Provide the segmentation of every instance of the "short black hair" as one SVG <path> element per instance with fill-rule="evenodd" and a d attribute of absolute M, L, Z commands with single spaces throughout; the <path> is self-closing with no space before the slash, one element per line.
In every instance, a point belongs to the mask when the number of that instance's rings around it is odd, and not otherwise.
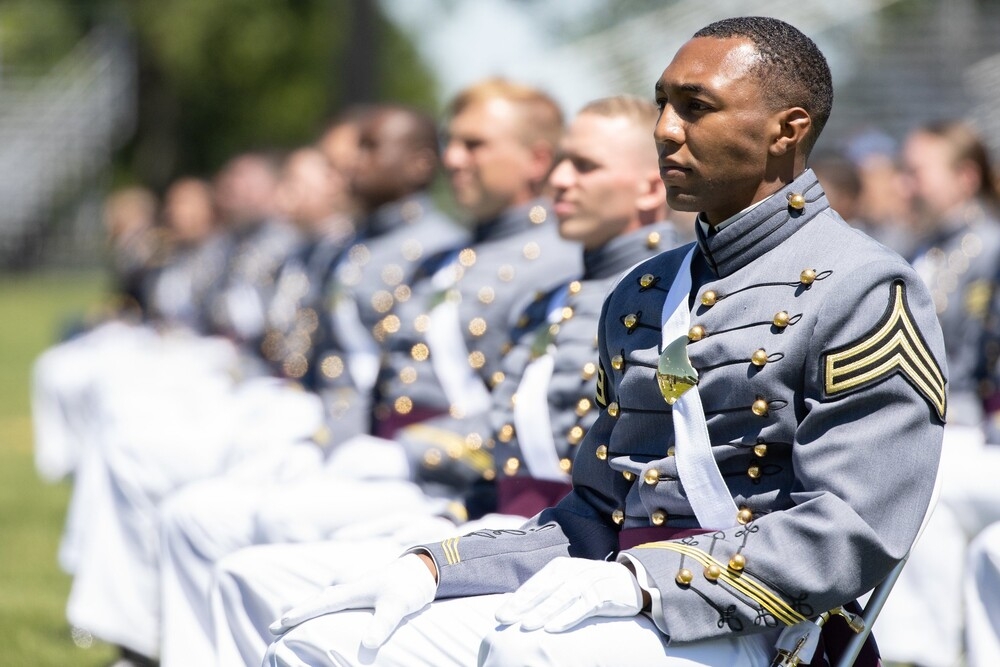
<path fill-rule="evenodd" d="M 810 151 L 830 116 L 833 100 L 832 78 L 826 58 L 811 39 L 790 24 L 774 18 L 751 16 L 724 19 L 713 23 L 696 32 L 693 37 L 742 38 L 752 42 L 760 56 L 760 62 L 754 69 L 764 82 L 764 93 L 776 108 L 798 106 L 806 110 L 812 119 L 812 133 L 807 137 L 806 154 Z"/>

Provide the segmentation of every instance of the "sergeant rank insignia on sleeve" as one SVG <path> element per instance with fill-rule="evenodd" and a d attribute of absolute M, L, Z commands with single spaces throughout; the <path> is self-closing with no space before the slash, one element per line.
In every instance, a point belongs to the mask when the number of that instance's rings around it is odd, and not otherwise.
<path fill-rule="evenodd" d="M 888 308 L 878 324 L 858 340 L 825 355 L 825 392 L 831 396 L 875 384 L 897 373 L 901 374 L 930 404 L 943 421 L 946 411 L 945 383 L 942 372 L 913 322 L 907 304 L 905 288 L 901 281 L 892 283 Z"/>

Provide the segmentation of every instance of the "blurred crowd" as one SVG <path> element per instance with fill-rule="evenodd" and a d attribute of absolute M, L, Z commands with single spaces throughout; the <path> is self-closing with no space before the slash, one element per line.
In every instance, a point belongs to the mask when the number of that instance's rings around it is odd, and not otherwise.
<path fill-rule="evenodd" d="M 694 217 L 667 210 L 651 135 L 657 109 L 628 96 L 595 101 L 569 121 L 543 90 L 492 78 L 461 91 L 440 121 L 407 106 L 388 104 L 349 109 L 335 119 L 314 143 L 282 154 L 249 152 L 235 156 L 213 177 L 181 176 L 160 196 L 139 186 L 110 194 L 104 214 L 116 294 L 100 320 L 45 352 L 35 363 L 33 393 L 37 470 L 47 481 L 72 480 L 73 492 L 59 557 L 73 581 L 67 612 L 71 625 L 122 648 L 120 665 L 259 665 L 268 644 L 268 624 L 315 587 L 392 559 L 408 544 L 480 526 L 514 528 L 567 493 L 575 448 L 596 416 L 596 324 L 604 297 L 618 276 L 641 260 L 694 239 Z M 932 292 L 946 338 L 950 403 L 938 507 L 876 627 L 884 660 L 925 665 L 1000 664 L 1000 633 L 995 626 L 1000 597 L 1000 491 L 994 487 L 1000 444 L 1000 266 L 999 183 L 977 130 L 957 119 L 916 128 L 899 144 L 873 128 L 810 160 L 832 206 L 849 223 L 910 260 Z M 432 187 L 442 174 L 448 188 Z"/>

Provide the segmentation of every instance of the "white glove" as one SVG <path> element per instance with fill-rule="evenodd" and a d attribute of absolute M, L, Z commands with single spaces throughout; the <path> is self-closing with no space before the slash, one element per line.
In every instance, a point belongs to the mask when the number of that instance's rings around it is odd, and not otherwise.
<path fill-rule="evenodd" d="M 626 617 L 637 615 L 642 609 L 642 592 L 634 575 L 623 564 L 582 558 L 560 557 L 553 560 L 523 584 L 496 612 L 496 621 L 507 625 L 519 622 L 523 630 L 536 630 L 543 627 L 547 632 L 562 632 L 593 616 Z"/>
<path fill-rule="evenodd" d="M 278 635 L 305 621 L 325 614 L 348 609 L 374 608 L 373 618 L 360 639 L 363 646 L 370 649 L 379 648 L 394 631 L 405 617 L 418 611 L 434 600 L 436 589 L 436 583 L 427 566 L 416 554 L 407 554 L 380 571 L 365 576 L 355 582 L 327 587 L 322 591 L 284 613 L 281 618 L 269 627 L 272 634 Z"/>

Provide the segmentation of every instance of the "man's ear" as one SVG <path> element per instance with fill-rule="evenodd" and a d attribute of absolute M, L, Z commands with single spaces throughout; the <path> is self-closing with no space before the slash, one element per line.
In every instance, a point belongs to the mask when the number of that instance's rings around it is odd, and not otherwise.
<path fill-rule="evenodd" d="M 527 147 L 530 155 L 527 174 L 536 191 L 541 192 L 547 184 L 548 177 L 554 166 L 555 151 L 552 145 L 547 142 L 538 140 Z"/>
<path fill-rule="evenodd" d="M 635 203 L 637 210 L 646 212 L 655 211 L 661 208 L 665 208 L 666 195 L 665 188 L 659 174 L 659 170 L 651 170 L 637 183 L 637 195 Z"/>
<path fill-rule="evenodd" d="M 812 121 L 808 112 L 800 107 L 792 107 L 775 115 L 774 120 L 776 124 L 774 136 L 769 147 L 769 153 L 775 157 L 784 155 L 794 150 L 799 146 L 804 143 L 812 128 Z"/>

